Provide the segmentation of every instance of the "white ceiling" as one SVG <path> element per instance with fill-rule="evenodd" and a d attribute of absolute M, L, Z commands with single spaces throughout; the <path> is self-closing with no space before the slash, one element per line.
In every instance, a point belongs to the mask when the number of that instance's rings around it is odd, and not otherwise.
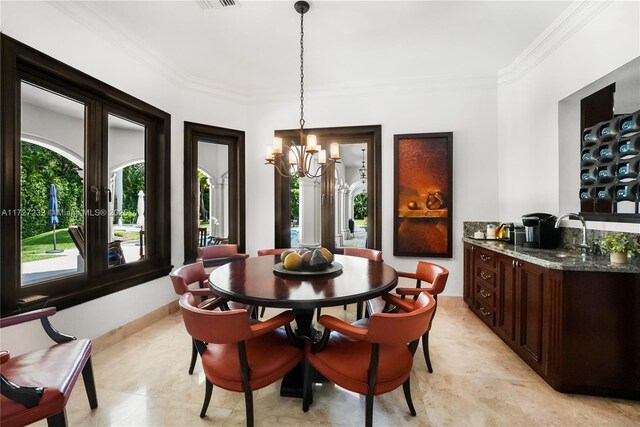
<path fill-rule="evenodd" d="M 572 2 L 564 1 L 311 1 L 311 9 L 305 16 L 305 87 L 310 90 L 345 86 L 354 83 L 377 85 L 420 80 L 497 76 L 499 70 L 511 64 Z M 202 10 L 195 1 L 91 1 L 76 5 L 67 3 L 64 7 L 81 7 L 92 11 L 92 16 L 103 21 L 101 27 L 124 34 L 133 44 L 186 80 L 243 94 L 298 90 L 299 73 L 299 15 L 293 8 L 294 1 L 240 1 L 240 6 Z"/>

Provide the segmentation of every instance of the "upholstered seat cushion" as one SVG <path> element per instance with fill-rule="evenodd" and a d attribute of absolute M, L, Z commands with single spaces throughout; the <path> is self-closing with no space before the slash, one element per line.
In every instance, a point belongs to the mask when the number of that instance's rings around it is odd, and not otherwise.
<path fill-rule="evenodd" d="M 34 408 L 28 409 L 21 404 L 13 401 L 4 396 L 0 396 L 0 410 L 2 414 L 2 426 L 22 426 L 56 414 L 63 411 L 75 383 L 91 353 L 91 341 L 85 339 L 81 340 L 75 340 L 10 358 L 8 362 L 0 365 L 0 372 L 9 380 L 17 385 L 44 387 L 45 391 L 38 406 Z"/>
<path fill-rule="evenodd" d="M 257 390 L 270 384 L 282 377 L 302 361 L 304 354 L 302 350 L 292 345 L 289 341 L 284 330 L 279 329 L 246 341 L 247 360 L 250 373 L 250 390 Z M 226 344 L 210 344 L 202 356 L 203 369 L 208 379 L 215 385 L 231 391 L 243 391 L 240 363 L 238 355 L 238 343 Z"/>
<path fill-rule="evenodd" d="M 329 341 L 323 350 L 313 355 L 308 347 L 306 354 L 307 359 L 316 370 L 326 377 L 340 386 L 357 393 L 368 394 L 368 369 L 370 361 L 372 345 L 370 342 L 358 341 L 333 331 Z M 413 357 L 407 346 L 402 345 L 380 345 L 379 361 L 376 386 L 373 394 L 381 394 L 393 390 L 405 382 L 409 376 L 412 364 Z M 366 326 L 368 319 L 363 319 L 353 324 L 355 326 Z"/>

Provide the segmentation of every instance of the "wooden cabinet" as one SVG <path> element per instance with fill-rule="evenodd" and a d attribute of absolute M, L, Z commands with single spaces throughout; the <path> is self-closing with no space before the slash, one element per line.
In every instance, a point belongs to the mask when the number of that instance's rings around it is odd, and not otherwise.
<path fill-rule="evenodd" d="M 497 286 L 498 294 L 496 333 L 516 350 L 520 356 L 538 371 L 546 371 L 546 358 L 543 354 L 545 349 L 543 345 L 544 326 L 543 321 L 544 306 L 543 302 L 546 294 L 546 269 L 531 263 L 521 261 L 505 255 L 497 255 L 496 266 L 498 282 Z"/>
<path fill-rule="evenodd" d="M 640 291 L 640 274 L 603 271 L 576 271 L 551 269 L 473 244 L 464 242 L 464 299 L 472 311 L 490 327 L 507 345 L 557 391 L 640 399 Z"/>

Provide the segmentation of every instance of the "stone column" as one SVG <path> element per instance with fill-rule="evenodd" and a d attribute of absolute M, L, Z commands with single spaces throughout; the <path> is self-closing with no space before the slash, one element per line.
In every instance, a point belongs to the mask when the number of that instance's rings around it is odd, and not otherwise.
<path fill-rule="evenodd" d="M 304 246 L 320 245 L 320 236 L 318 224 L 319 224 L 319 203 L 317 203 L 318 197 L 319 183 L 313 179 L 304 177 L 299 179 L 299 208 L 300 244 Z"/>
<path fill-rule="evenodd" d="M 118 214 L 118 219 L 117 224 L 122 227 L 123 223 L 122 219 L 123 209 L 123 168 L 116 170 L 115 183 L 115 191 L 114 200 L 117 200 Z"/>
<path fill-rule="evenodd" d="M 210 236 L 214 236 L 215 227 L 213 218 L 214 216 L 214 185 L 211 178 L 207 177 L 206 182 L 209 187 L 209 204 L 208 208 L 209 222 L 208 233 Z M 200 188 L 199 184 L 197 188 Z"/>

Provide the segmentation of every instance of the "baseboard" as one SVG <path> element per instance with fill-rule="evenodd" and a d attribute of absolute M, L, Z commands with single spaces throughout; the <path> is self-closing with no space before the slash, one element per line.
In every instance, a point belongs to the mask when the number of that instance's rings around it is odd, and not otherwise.
<path fill-rule="evenodd" d="M 92 340 L 92 354 L 96 354 L 134 334 L 173 313 L 179 310 L 178 300 L 176 300 L 146 314 L 141 317 L 123 325 Z"/>

